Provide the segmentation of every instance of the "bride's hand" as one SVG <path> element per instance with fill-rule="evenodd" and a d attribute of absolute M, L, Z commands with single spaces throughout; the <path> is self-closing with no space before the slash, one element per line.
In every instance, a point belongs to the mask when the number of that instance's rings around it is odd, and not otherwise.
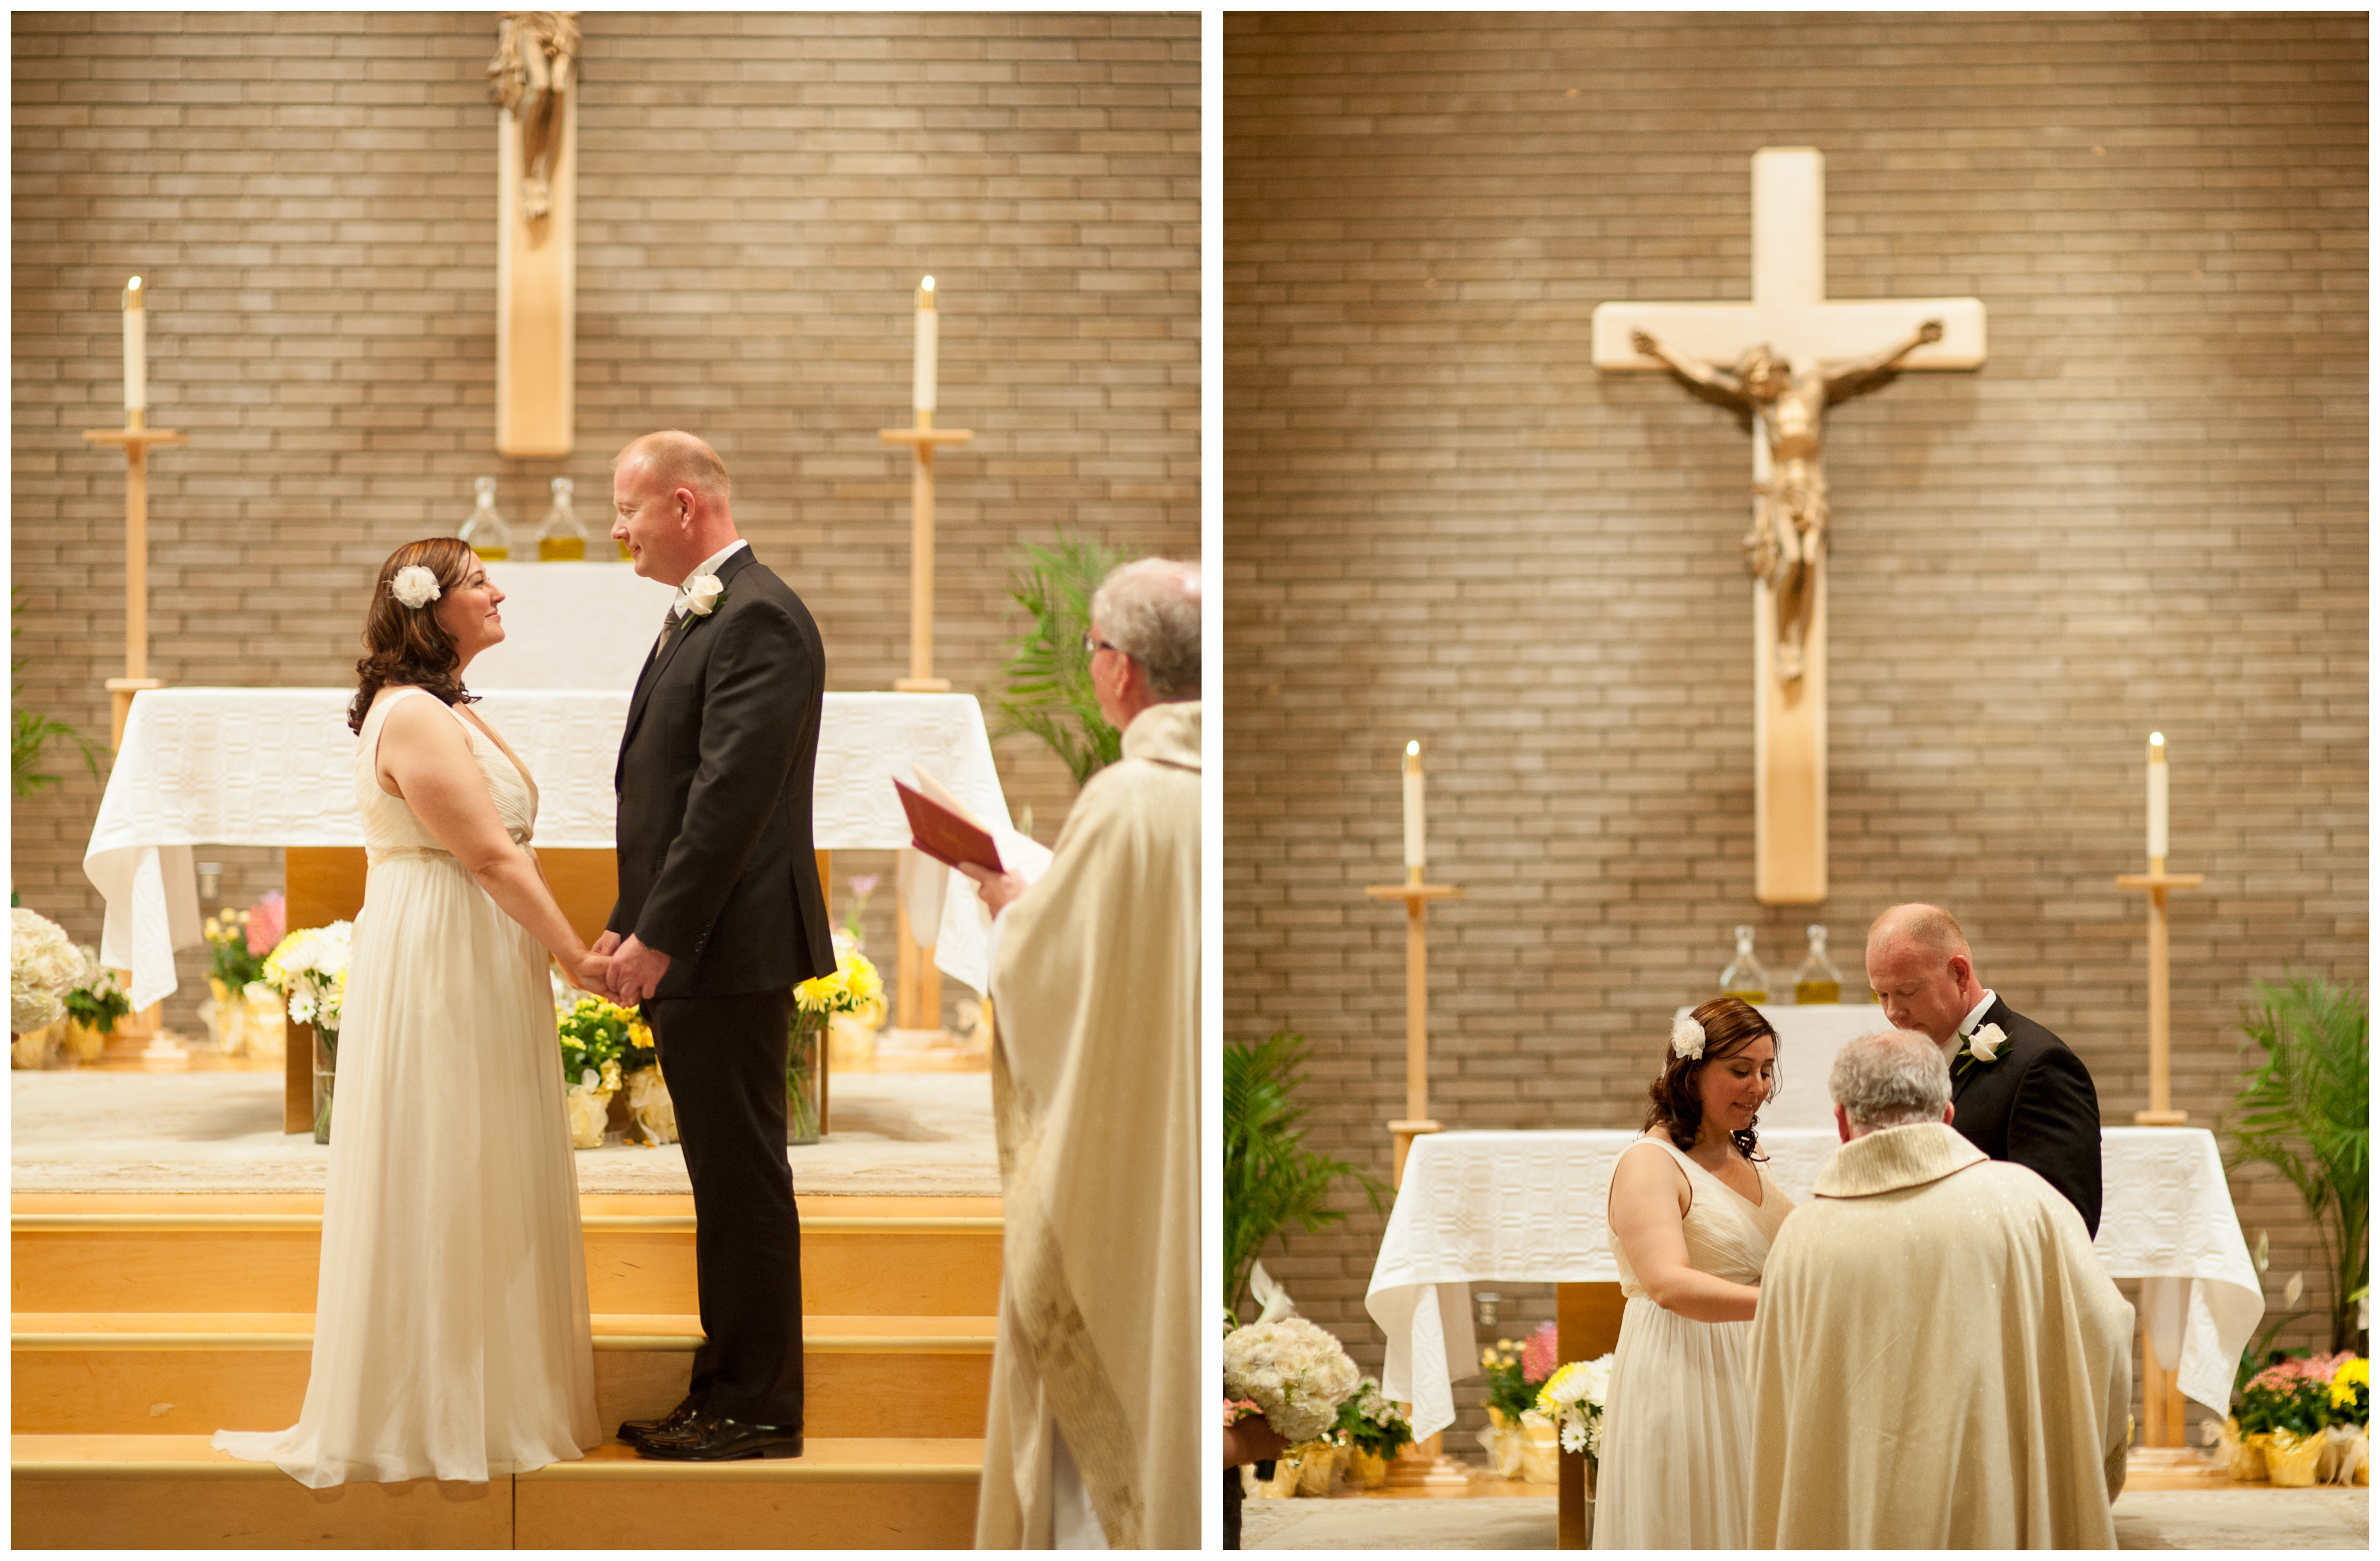
<path fill-rule="evenodd" d="M 577 969 L 576 979 L 582 987 L 608 1002 L 617 1003 L 611 982 L 611 959 L 609 955 L 590 952 Z"/>

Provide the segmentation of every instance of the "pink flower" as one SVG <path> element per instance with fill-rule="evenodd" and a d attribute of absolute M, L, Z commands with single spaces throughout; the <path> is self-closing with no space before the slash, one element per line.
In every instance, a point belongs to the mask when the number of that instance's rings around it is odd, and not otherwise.
<path fill-rule="evenodd" d="M 1550 1378 L 1559 1364 L 1558 1335 L 1555 1323 L 1545 1322 L 1524 1340 L 1522 1355 L 1523 1379 L 1529 1384 L 1541 1383 Z"/>
<path fill-rule="evenodd" d="M 285 935 L 286 925 L 285 899 L 283 894 L 275 892 L 265 895 L 252 909 L 247 931 L 249 953 L 260 957 L 269 956 Z"/>

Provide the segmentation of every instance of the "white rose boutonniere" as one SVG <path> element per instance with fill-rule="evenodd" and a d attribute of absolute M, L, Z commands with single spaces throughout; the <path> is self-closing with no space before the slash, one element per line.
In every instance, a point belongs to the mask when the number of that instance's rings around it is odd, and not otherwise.
<path fill-rule="evenodd" d="M 1967 1039 L 1967 1055 L 1978 1063 L 1987 1065 L 1995 1061 L 2007 1038 L 2001 1027 L 1996 1024 L 1985 1024 Z"/>
<path fill-rule="evenodd" d="M 686 611 L 696 616 L 707 616 L 710 615 L 723 591 L 723 584 L 715 575 L 704 574 L 690 579 L 683 589 L 683 600 Z"/>

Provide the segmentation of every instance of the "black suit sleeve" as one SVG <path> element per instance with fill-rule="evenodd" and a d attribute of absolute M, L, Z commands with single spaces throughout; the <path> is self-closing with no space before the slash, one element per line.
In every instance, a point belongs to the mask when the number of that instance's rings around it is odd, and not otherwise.
<path fill-rule="evenodd" d="M 2007 1159 L 2035 1171 L 2075 1205 L 2095 1238 L 2100 1217 L 2102 1198 L 2099 1117 L 2095 1088 L 2084 1066 L 2071 1051 L 2060 1046 L 2043 1052 L 2020 1080 L 2008 1117 Z"/>
<path fill-rule="evenodd" d="M 788 692 L 820 680 L 822 668 L 803 675 L 806 654 L 793 616 L 780 604 L 762 596 L 723 616 L 708 663 L 696 773 L 687 796 L 683 819 L 638 918 L 637 937 L 678 961 L 695 961 L 763 833 L 795 763 L 800 724 L 789 716 Z"/>

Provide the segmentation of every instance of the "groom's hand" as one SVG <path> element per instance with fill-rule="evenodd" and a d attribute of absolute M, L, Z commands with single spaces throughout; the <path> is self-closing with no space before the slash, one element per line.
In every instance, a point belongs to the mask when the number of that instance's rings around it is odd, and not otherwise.
<path fill-rule="evenodd" d="M 665 975 L 671 962 L 670 955 L 645 945 L 632 933 L 611 951 L 610 978 L 615 994 L 614 1001 L 624 1006 L 638 1004 L 651 996 Z"/>

